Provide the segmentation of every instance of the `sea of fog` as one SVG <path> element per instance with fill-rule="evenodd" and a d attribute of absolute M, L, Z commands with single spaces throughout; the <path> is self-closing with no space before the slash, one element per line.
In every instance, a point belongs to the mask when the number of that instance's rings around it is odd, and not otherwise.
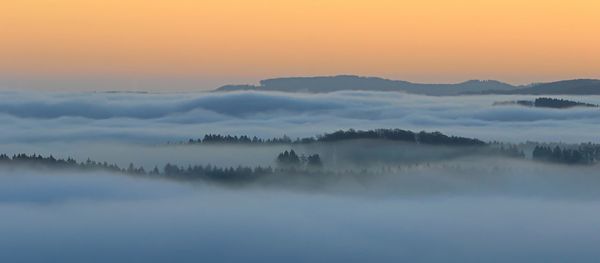
<path fill-rule="evenodd" d="M 376 188 L 352 193 L 301 191 L 278 188 L 248 187 L 235 189 L 204 184 L 189 184 L 158 179 L 143 179 L 105 173 L 82 173 L 13 169 L 0 169 L 0 262 L 596 262 L 600 255 L 597 245 L 600 240 L 600 199 L 595 197 L 575 198 L 561 190 L 560 180 L 545 182 L 539 177 L 522 183 L 537 186 L 531 188 L 533 193 L 542 188 L 557 194 L 528 195 L 505 192 L 490 194 L 454 192 L 407 196 L 398 191 L 383 195 L 373 194 Z"/>
<path fill-rule="evenodd" d="M 14 143 L 33 143 L 37 145 L 55 142 L 98 142 L 115 141 L 131 143 L 156 144 L 170 143 L 201 137 L 209 133 L 271 137 L 286 134 L 292 137 L 312 136 L 341 129 L 400 128 L 414 130 L 439 131 L 448 134 L 491 140 L 518 142 L 528 141 L 599 142 L 600 116 L 598 108 L 547 109 L 516 106 L 491 106 L 497 101 L 522 100 L 534 100 L 534 96 L 493 95 L 479 96 L 436 97 L 405 94 L 397 92 L 339 92 L 327 94 L 297 94 L 270 92 L 198 93 L 52 93 L 4 91 L 0 93 L 0 145 Z M 552 96 L 600 105 L 600 96 Z"/>
<path fill-rule="evenodd" d="M 326 166 L 342 170 L 347 167 L 368 169 L 367 175 L 359 178 L 341 176 L 320 181 L 316 188 L 314 182 L 283 178 L 282 185 L 257 183 L 238 187 L 202 182 L 183 182 L 154 178 L 143 178 L 99 172 L 82 172 L 0 167 L 0 262 L 515 262 L 596 262 L 600 255 L 596 245 L 600 240 L 600 203 L 598 166 L 570 166 L 474 156 L 401 168 L 390 174 L 368 174 L 380 168 L 375 164 L 339 163 L 327 153 L 332 149 L 298 146 L 298 153 L 321 153 Z M 492 106 L 494 102 L 536 98 L 532 96 L 482 96 L 434 97 L 382 92 L 342 92 L 315 95 L 268 92 L 203 93 L 40 93 L 2 91 L 0 97 L 0 154 L 31 153 L 115 163 L 125 167 L 129 162 L 149 168 L 166 164 L 233 166 L 273 165 L 275 156 L 290 146 L 243 146 L 179 145 L 175 143 L 211 133 L 258 136 L 264 138 L 286 134 L 292 137 L 311 136 L 340 129 L 400 128 L 413 130 L 440 131 L 446 134 L 512 142 L 536 141 L 549 142 L 600 142 L 600 110 L 596 108 L 546 109 L 511 106 Z M 386 149 L 378 153 L 424 154 L 423 149 L 389 146 L 336 148 L 340 152 L 370 155 L 367 149 Z M 562 97 L 600 105 L 600 96 Z"/>
<path fill-rule="evenodd" d="M 0 96 L 0 153 L 14 154 L 19 153 L 52 155 L 63 158 L 72 157 L 82 162 L 89 158 L 96 161 L 105 161 L 125 166 L 131 162 L 149 169 L 156 165 L 161 167 L 168 162 L 180 165 L 209 164 L 220 166 L 255 165 L 272 165 L 275 156 L 287 148 L 282 146 L 260 147 L 190 147 L 175 145 L 191 138 L 200 138 L 209 133 L 256 136 L 266 138 L 288 134 L 291 138 L 317 135 L 342 129 L 402 128 L 417 131 L 440 131 L 450 135 L 474 137 L 489 141 L 524 142 L 529 140 L 544 142 L 600 142 L 600 108 L 547 109 L 516 106 L 493 106 L 494 102 L 526 99 L 533 100 L 534 96 L 469 96 L 439 97 L 412 95 L 395 92 L 340 92 L 328 94 L 296 94 L 272 92 L 198 93 L 36 93 L 21 91 L 1 91 Z M 563 98 L 600 105 L 600 96 L 561 96 Z"/>

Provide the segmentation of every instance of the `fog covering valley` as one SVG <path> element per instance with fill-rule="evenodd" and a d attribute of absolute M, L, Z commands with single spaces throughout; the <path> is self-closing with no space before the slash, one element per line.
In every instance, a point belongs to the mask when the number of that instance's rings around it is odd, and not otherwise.
<path fill-rule="evenodd" d="M 535 100 L 537 96 L 513 95 L 483 95 L 436 97 L 389 92 L 344 91 L 318 95 L 247 91 L 224 93 L 38 93 L 6 91 L 0 92 L 0 153 L 8 157 L 0 160 L 0 262 L 199 262 L 257 262 L 482 262 L 595 262 L 600 255 L 595 245 L 600 239 L 597 223 L 600 218 L 599 151 L 584 161 L 572 161 L 576 151 L 600 145 L 600 108 L 578 107 L 564 109 L 493 105 L 504 101 Z M 296 138 L 322 138 L 337 131 L 362 131 L 376 129 L 398 129 L 415 132 L 416 141 L 381 139 L 350 139 L 294 144 Z M 209 134 L 256 137 L 264 140 L 286 136 L 291 143 L 193 143 Z M 599 105 L 600 96 L 551 96 L 557 98 Z M 186 173 L 189 166 L 210 166 L 222 172 Z M 449 137 L 440 143 L 425 140 L 425 135 L 439 131 Z M 563 151 L 565 162 L 551 156 L 558 145 Z M 280 157 L 294 150 L 299 162 Z M 449 138 L 475 139 L 466 143 L 451 143 Z M 259 167 L 273 172 L 245 173 Z M 70 163 L 61 164 L 52 160 L 74 158 Z M 118 165 L 120 169 L 107 169 L 102 163 Z M 541 147 L 548 147 L 550 157 L 546 158 Z M 212 174 L 234 175 L 223 179 Z M 318 155 L 314 164 L 306 159 Z"/>
<path fill-rule="evenodd" d="M 131 143 L 159 144 L 197 138 L 209 133 L 257 136 L 265 138 L 287 135 L 293 138 L 315 135 L 340 129 L 361 129 L 398 128 L 416 131 L 438 131 L 451 135 L 471 137 L 487 140 L 522 142 L 527 140 L 578 143 L 598 140 L 596 134 L 599 121 L 598 109 L 581 107 L 566 109 L 530 108 L 514 106 L 492 106 L 497 101 L 534 100 L 536 96 L 495 95 L 440 97 L 414 95 L 395 92 L 373 92 L 351 91 L 322 94 L 297 94 L 270 92 L 192 93 L 56 93 L 3 91 L 0 103 L 0 120 L 4 125 L 0 140 L 1 144 L 29 142 L 37 144 L 68 141 L 95 142 L 115 141 Z M 593 104 L 600 104 L 600 96 L 551 96 Z"/>
<path fill-rule="evenodd" d="M 361 261 L 396 262 L 402 260 L 417 262 L 446 262 L 450 257 L 457 262 L 486 260 L 492 262 L 562 262 L 566 261 L 595 262 L 598 253 L 595 245 L 600 235 L 596 226 L 598 218 L 597 173 L 590 167 L 576 168 L 518 164 L 506 172 L 491 174 L 467 174 L 463 172 L 482 172 L 488 169 L 473 169 L 448 172 L 444 169 L 432 169 L 409 175 L 413 179 L 380 178 L 367 185 L 343 182 L 329 188 L 310 191 L 256 186 L 240 188 L 223 187 L 210 184 L 193 184 L 157 179 L 145 179 L 102 172 L 66 172 L 19 169 L 0 170 L 0 211 L 3 216 L 0 243 L 0 259 L 4 262 L 39 262 L 44 261 L 85 262 L 162 262 L 166 261 L 195 262 L 199 258 L 208 261 L 278 261 L 295 262 L 318 261 Z"/>

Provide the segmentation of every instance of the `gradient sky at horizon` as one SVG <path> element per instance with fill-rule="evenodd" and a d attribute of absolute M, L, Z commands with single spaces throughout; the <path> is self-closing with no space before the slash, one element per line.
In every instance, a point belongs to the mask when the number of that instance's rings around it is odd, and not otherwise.
<path fill-rule="evenodd" d="M 348 74 L 369 75 L 420 82 L 458 82 L 470 79 L 496 79 L 516 84 L 572 78 L 600 78 L 600 15 L 600 2 L 593 0 L 558 1 L 554 0 L 459 0 L 455 1 L 327 0 L 314 1 L 300 0 L 218 0 L 9 0 L 3 2 L 0 11 L 0 81 L 5 86 L 57 89 L 68 87 L 75 89 L 174 89 L 211 89 L 218 85 L 230 83 L 252 83 L 268 77 Z"/>

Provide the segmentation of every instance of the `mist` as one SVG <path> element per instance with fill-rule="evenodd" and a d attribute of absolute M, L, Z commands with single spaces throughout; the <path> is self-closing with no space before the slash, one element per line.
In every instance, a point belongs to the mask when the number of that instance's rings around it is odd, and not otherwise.
<path fill-rule="evenodd" d="M 551 109 L 531 108 L 515 106 L 491 106 L 497 101 L 535 98 L 530 96 L 478 96 L 432 97 L 389 92 L 339 92 L 328 94 L 288 94 L 272 92 L 200 93 L 36 93 L 4 91 L 0 99 L 0 119 L 5 125 L 1 132 L 0 145 L 9 143 L 38 144 L 57 142 L 103 142 L 112 141 L 143 144 L 159 144 L 182 141 L 209 133 L 257 136 L 264 138 L 286 134 L 292 137 L 303 137 L 343 129 L 402 128 L 412 130 L 440 131 L 449 134 L 492 140 L 519 142 L 527 141 L 596 142 L 600 117 L 596 108 Z M 600 105 L 599 95 L 572 99 Z"/>
<path fill-rule="evenodd" d="M 531 158 L 531 146 L 525 146 L 527 158 L 505 157 L 490 150 L 495 145 L 463 146 L 367 139 L 299 144 L 185 143 L 211 133 L 265 137 L 310 137 L 342 129 L 400 128 L 415 131 L 440 131 L 444 134 L 512 143 L 531 141 L 558 143 L 598 142 L 600 115 L 597 108 L 546 109 L 512 105 L 492 106 L 498 101 L 536 98 L 531 96 L 475 96 L 435 97 L 383 92 L 340 92 L 316 95 L 269 92 L 203 93 L 36 93 L 7 91 L 0 93 L 0 153 L 10 155 L 22 153 L 75 159 L 70 168 L 4 161 L 0 167 L 0 262 L 341 262 L 595 262 L 600 254 L 594 246 L 600 239 L 597 223 L 600 219 L 598 163 L 574 164 L 555 163 Z M 126 167 L 131 163 L 146 170 L 171 164 L 184 168 L 200 164 L 218 167 L 273 167 L 276 172 L 242 181 L 172 176 L 166 172 L 133 174 L 121 169 L 110 172 L 79 165 L 89 159 Z M 277 160 L 279 153 L 292 150 L 302 156 L 319 155 L 322 167 L 299 166 L 288 169 Z M 598 95 L 582 98 L 560 97 L 600 105 Z"/>
<path fill-rule="evenodd" d="M 600 218 L 598 196 L 590 195 L 583 199 L 572 199 L 573 193 L 564 187 L 568 176 L 556 167 L 515 163 L 514 170 L 525 173 L 470 174 L 471 181 L 465 180 L 465 172 L 436 174 L 433 167 L 418 173 L 406 173 L 425 183 L 419 188 L 411 187 L 391 189 L 395 180 L 388 176 L 373 178 L 371 184 L 359 186 L 338 182 L 347 189 L 354 187 L 352 192 L 338 191 L 334 188 L 311 191 L 252 186 L 233 189 L 200 183 L 193 184 L 157 179 L 144 179 L 106 173 L 74 173 L 29 169 L 0 169 L 0 213 L 4 216 L 0 228 L 0 260 L 4 262 L 38 262 L 42 261 L 77 262 L 165 262 L 230 261 L 305 262 L 309 261 L 392 262 L 468 262 L 485 260 L 491 262 L 594 262 L 599 255 L 594 244 L 599 241 L 600 232 L 596 226 Z M 591 176 L 593 169 L 583 168 L 569 180 L 578 189 L 596 188 L 600 182 Z M 519 193 L 495 183 L 505 180 L 528 190 L 529 194 Z M 430 191 L 435 185 L 448 187 L 455 191 Z M 480 164 L 466 169 L 475 172 L 488 164 Z M 464 184 L 459 191 L 449 185 Z M 406 196 L 406 189 L 414 192 Z M 395 179 L 406 184 L 406 179 Z"/>

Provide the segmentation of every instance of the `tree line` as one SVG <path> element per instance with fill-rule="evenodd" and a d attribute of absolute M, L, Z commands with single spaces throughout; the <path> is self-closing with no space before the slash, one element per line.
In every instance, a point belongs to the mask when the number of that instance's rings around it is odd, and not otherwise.
<path fill-rule="evenodd" d="M 559 99 L 542 97 L 540 98 L 536 98 L 534 102 L 534 106 L 536 107 L 557 108 L 568 108 L 580 106 L 581 107 L 598 107 L 598 105 L 592 104 L 573 101 L 563 99 Z"/>
<path fill-rule="evenodd" d="M 600 158 L 600 147 L 589 144 L 585 144 L 575 148 L 570 148 L 557 146 L 553 147 L 549 146 L 539 145 L 535 147 L 532 153 L 532 158 L 535 160 L 558 163 L 571 164 L 592 164 L 597 162 Z"/>
<path fill-rule="evenodd" d="M 201 139 L 189 139 L 188 144 L 198 144 L 202 143 L 207 144 L 286 144 L 299 143 L 298 138 L 295 142 L 289 137 L 285 135 L 281 137 L 276 137 L 268 139 L 264 139 L 254 136 L 252 138 L 246 135 L 238 136 L 225 135 L 215 134 L 207 134 Z"/>
<path fill-rule="evenodd" d="M 514 105 L 514 104 L 522 106 L 530 107 L 551 108 L 560 109 L 564 109 L 574 107 L 599 107 L 599 105 L 587 103 L 568 100 L 564 99 L 560 99 L 544 97 L 540 97 L 533 100 L 527 100 L 505 101 L 497 101 L 492 105 Z"/>
<path fill-rule="evenodd" d="M 413 132 L 409 130 L 395 129 L 356 130 L 350 128 L 349 130 L 341 130 L 331 133 L 327 133 L 313 137 L 297 138 L 293 140 L 286 135 L 269 139 L 262 139 L 255 136 L 251 137 L 246 135 L 238 136 L 214 134 L 206 134 L 203 138 L 195 139 L 189 139 L 187 144 L 307 144 L 320 142 L 324 143 L 363 139 L 381 140 L 385 140 L 407 142 L 420 144 L 458 146 L 482 146 L 487 144 L 478 139 L 455 136 L 449 136 L 439 132 Z"/>
<path fill-rule="evenodd" d="M 131 162 L 127 168 L 122 168 L 115 164 L 110 164 L 106 162 L 98 162 L 88 159 L 83 162 L 78 162 L 72 158 L 62 159 L 51 156 L 44 156 L 37 154 L 16 154 L 11 157 L 5 154 L 0 154 L 0 165 L 24 166 L 30 168 L 50 168 L 83 171 L 104 171 L 120 173 L 129 175 L 152 176 L 162 176 L 175 179 L 184 179 L 188 180 L 192 179 L 216 181 L 231 182 L 243 182 L 255 180 L 259 178 L 276 174 L 291 173 L 299 174 L 318 173 L 321 171 L 322 163 L 318 154 L 306 155 L 297 155 L 294 150 L 281 152 L 276 159 L 278 166 L 274 168 L 270 166 L 264 167 L 260 166 L 254 167 L 243 166 L 231 167 L 219 167 L 210 165 L 189 165 L 186 167 L 168 163 L 161 169 L 156 166 L 147 172 L 143 167 L 137 167 Z"/>
<path fill-rule="evenodd" d="M 278 155 L 276 160 L 278 165 L 285 166 L 294 166 L 296 167 L 301 166 L 317 168 L 323 166 L 320 156 L 317 154 L 307 155 L 309 156 L 302 155 L 298 156 L 294 150 L 287 151 L 287 150 Z"/>
<path fill-rule="evenodd" d="M 30 168 L 53 168 L 92 171 L 104 171 L 115 172 L 129 175 L 152 176 L 162 176 L 169 178 L 191 180 L 195 179 L 225 182 L 245 182 L 268 176 L 287 174 L 310 175 L 322 175 L 332 172 L 324 168 L 321 158 L 318 154 L 298 154 L 293 149 L 279 153 L 275 159 L 276 167 L 267 166 L 263 167 L 259 166 L 255 167 L 242 166 L 232 167 L 220 167 L 209 165 L 189 165 L 185 167 L 168 163 L 161 169 L 157 166 L 148 171 L 141 167 L 130 163 L 127 167 L 123 167 L 105 162 L 98 162 L 88 159 L 82 162 L 78 162 L 72 158 L 63 159 L 52 156 L 44 156 L 37 154 L 17 154 L 10 156 L 0 153 L 0 165 L 24 166 Z M 588 143 L 575 146 L 562 146 L 536 145 L 532 152 L 532 160 L 564 164 L 577 165 L 594 164 L 600 160 L 600 145 Z M 519 158 L 525 158 L 525 152 L 517 145 L 500 143 L 492 147 L 478 148 L 475 154 L 496 155 Z"/>
<path fill-rule="evenodd" d="M 136 167 L 131 162 L 127 168 L 122 168 L 115 164 L 110 164 L 106 162 L 98 162 L 90 160 L 89 158 L 83 162 L 78 162 L 69 156 L 67 159 L 55 158 L 53 155 L 45 156 L 34 154 L 29 155 L 23 153 L 19 154 L 15 154 L 11 157 L 6 154 L 0 154 L 0 165 L 21 165 L 35 168 L 40 167 L 63 168 L 85 170 L 102 170 L 114 172 L 120 172 L 134 174 L 147 174 L 143 167 Z"/>

